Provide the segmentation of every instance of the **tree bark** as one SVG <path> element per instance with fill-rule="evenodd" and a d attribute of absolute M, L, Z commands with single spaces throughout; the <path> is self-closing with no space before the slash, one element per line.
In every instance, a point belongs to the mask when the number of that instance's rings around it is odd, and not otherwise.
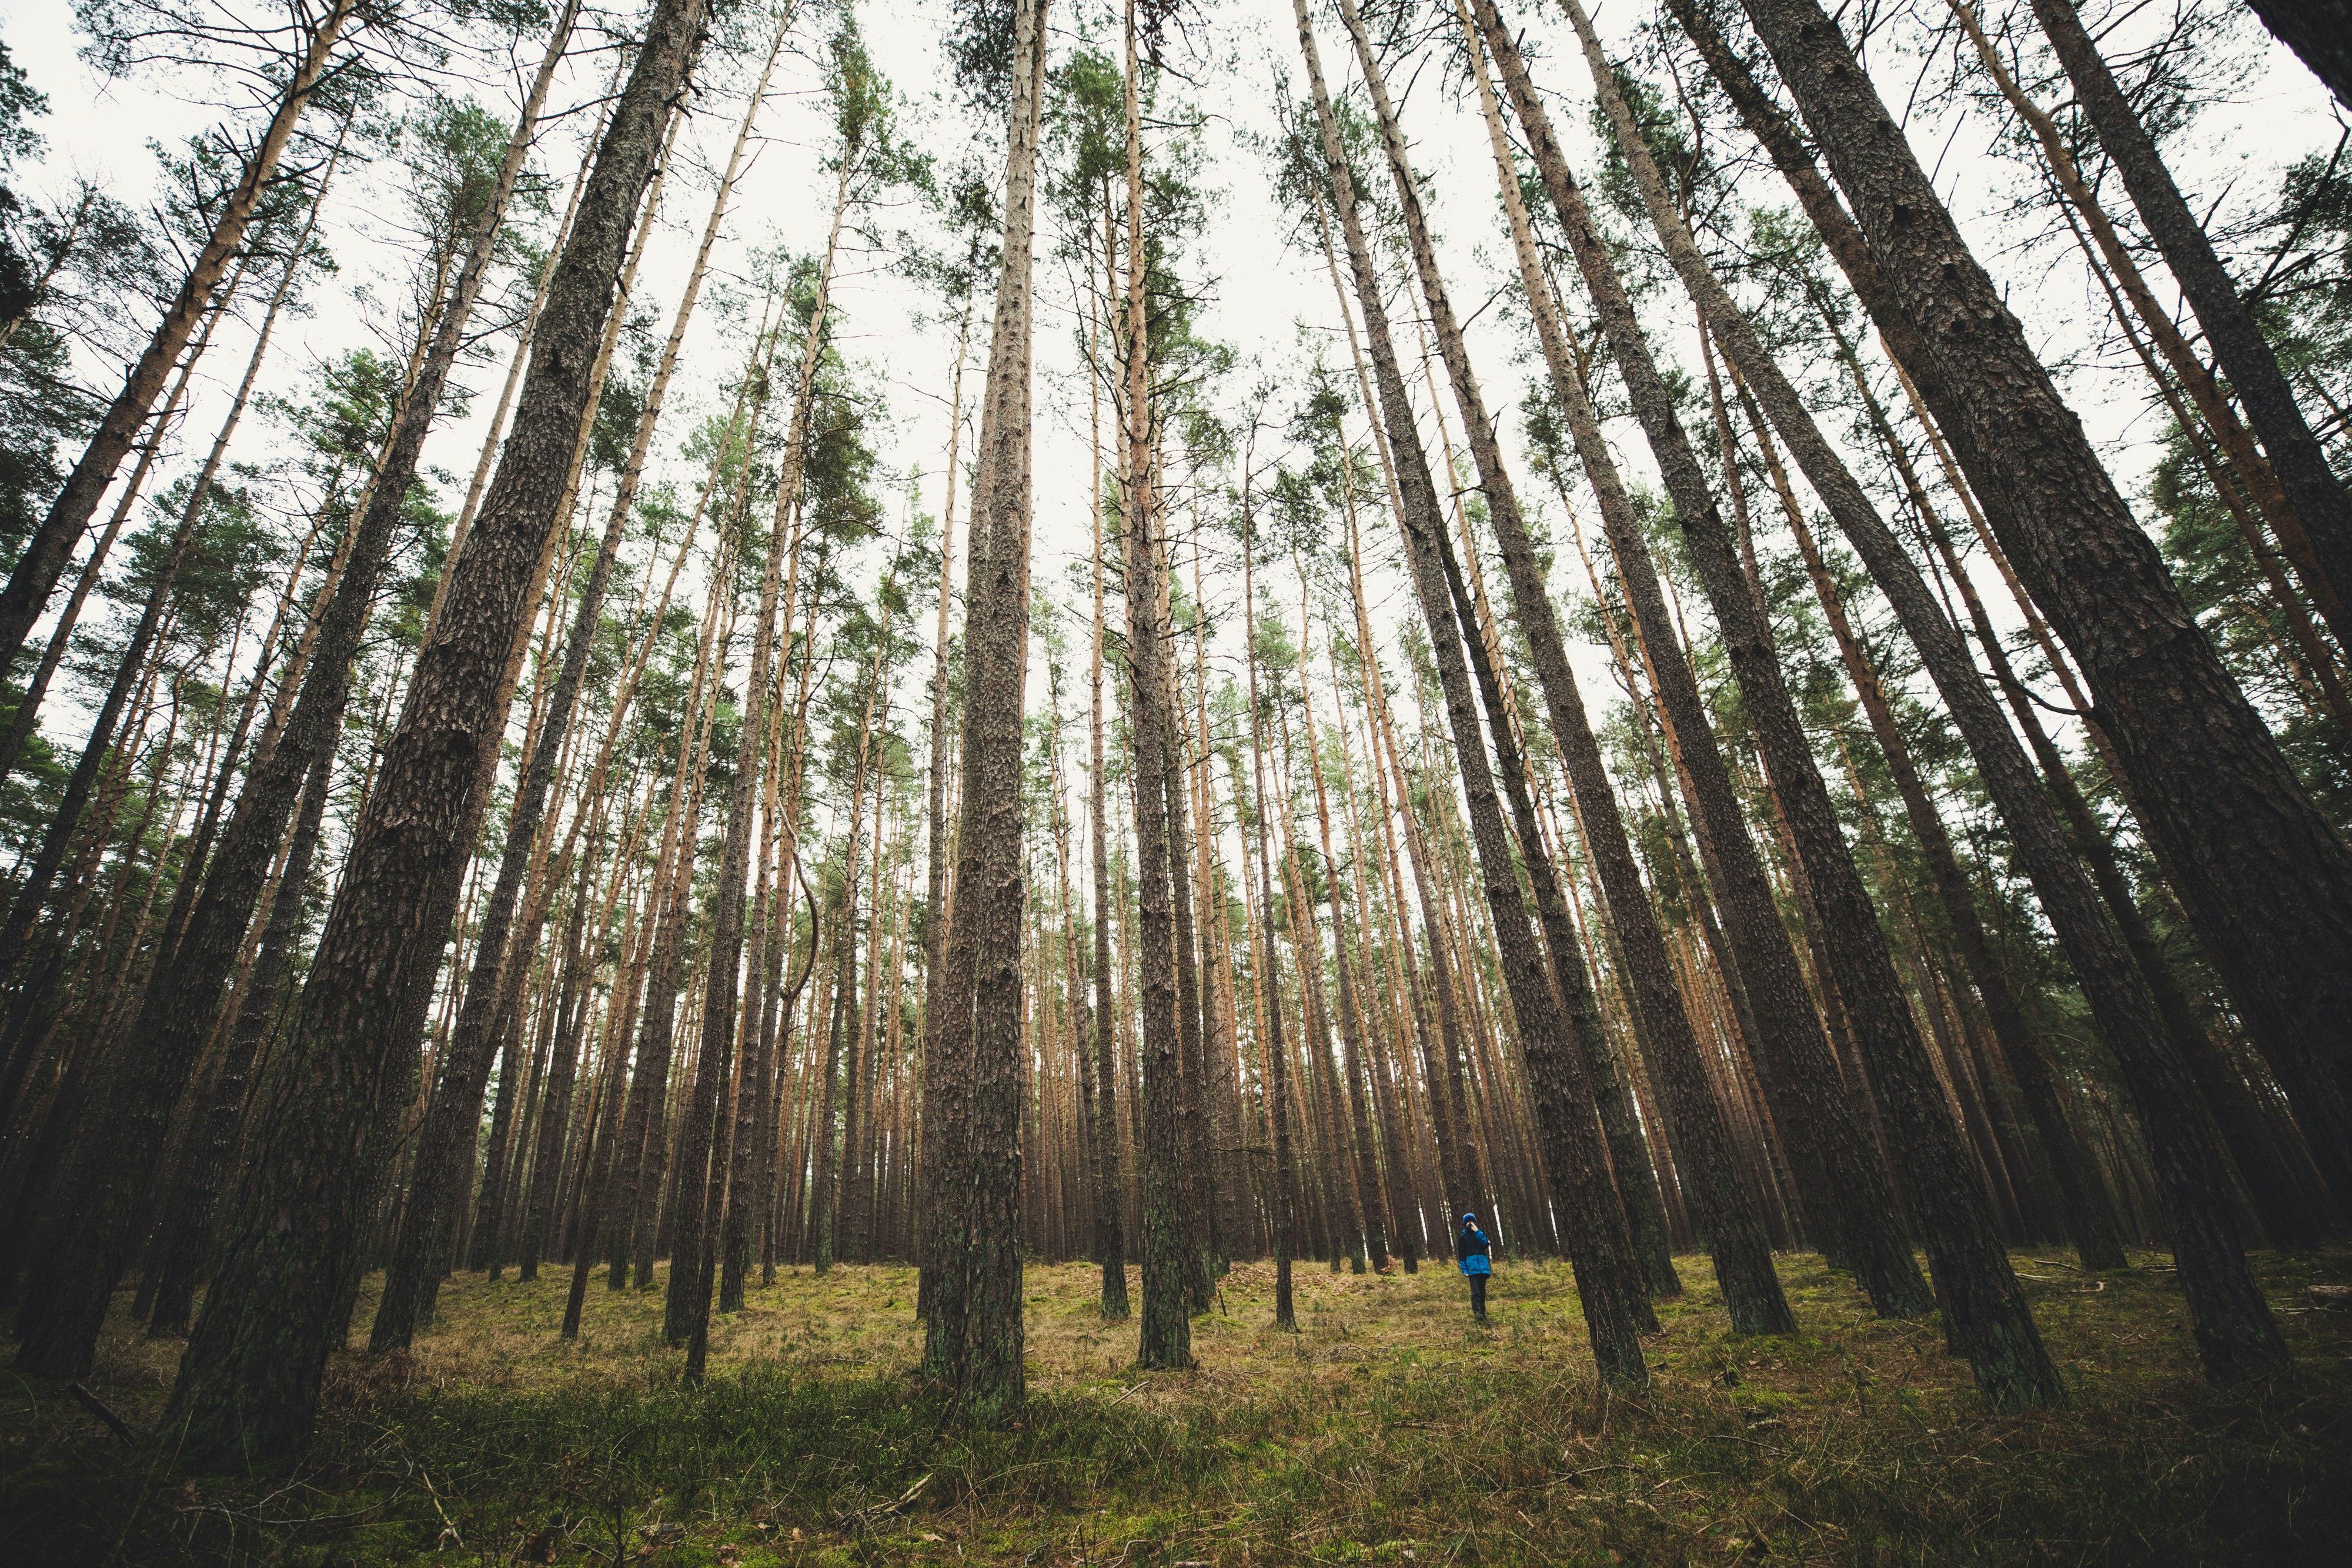
<path fill-rule="evenodd" d="M 1118 1139 L 1118 1078 L 1115 1049 L 1117 1017 L 1113 998 L 1107 769 L 1104 738 L 1103 654 L 1107 633 L 1098 389 L 1094 399 L 1094 458 L 1090 466 L 1092 538 L 1092 622 L 1090 645 L 1089 830 L 1094 891 L 1095 1039 L 1097 1096 L 1095 1179 L 1098 1216 L 1096 1240 L 1102 1274 L 1100 1313 L 1107 1322 L 1125 1321 L 1130 1311 L 1127 1283 L 1124 1192 Z M 1106 213 L 1106 247 L 1114 233 Z"/>
<path fill-rule="evenodd" d="M 1436 497 L 1391 343 L 1378 277 L 1358 218 L 1353 179 L 1323 78 L 1304 0 L 1295 0 L 1294 15 L 1315 98 L 1332 200 L 1340 218 L 1371 353 L 1402 500 L 1400 518 L 1418 595 L 1431 631 L 1485 883 L 1549 1167 L 1601 1376 L 1611 1388 L 1631 1392 L 1648 1385 L 1639 1341 L 1642 1325 L 1651 1315 L 1624 1231 L 1588 1084 L 1565 1040 L 1538 944 L 1520 896 L 1462 653 L 1463 629 L 1455 620 L 1441 561 L 1444 537 Z"/>
<path fill-rule="evenodd" d="M 1021 769 L 1030 577 L 1030 330 L 1036 165 L 1045 64 L 1046 0 L 1015 0 L 1003 240 L 967 549 L 966 671 L 961 812 L 936 1061 L 943 1115 L 925 1148 L 939 1162 L 931 1189 L 946 1193 L 952 1211 L 940 1215 L 938 1285 L 928 1322 L 924 1370 L 981 1414 L 1018 1408 L 1025 1393 L 1020 1244 L 1024 879 Z"/>
<path fill-rule="evenodd" d="M 1253 925 L 1261 939 L 1256 966 L 1265 1028 L 1261 1051 L 1266 1120 L 1271 1133 L 1269 1209 L 1276 1277 L 1275 1327 L 1279 1332 L 1297 1333 L 1291 1258 L 1296 1245 L 1296 1168 L 1289 1119 L 1289 1084 L 1273 908 L 1274 886 L 1267 832 L 1268 794 L 1265 778 L 1263 712 L 1258 693 L 1254 566 L 1255 524 L 1250 506 L 1252 476 L 1245 458 L 1241 527 L 1244 552 L 1245 660 L 1250 706 L 1256 849 L 1260 898 Z"/>
<path fill-rule="evenodd" d="M 260 200 L 346 26 L 362 9 L 360 0 L 333 0 L 309 33 L 260 139 L 161 321 L 47 514 L 25 546 L 0 597 L 0 680 L 8 671 L 52 592 L 119 465 L 134 444 L 157 396 L 242 246 Z"/>
<path fill-rule="evenodd" d="M 460 883 L 504 720 L 501 672 L 522 624 L 590 389 L 594 356 L 639 202 L 703 27 L 705 0 L 657 0 L 557 269 L 505 453 L 453 580 L 436 635 L 418 655 L 404 714 L 354 835 L 343 885 L 330 914 L 288 1044 L 284 1074 L 262 1124 L 264 1156 L 242 1184 L 215 1285 L 190 1341 L 163 1423 L 191 1458 L 283 1454 L 308 1435 L 332 1335 L 364 1261 L 360 1233 L 389 1160 L 388 1124 L 404 1096 L 412 1043 L 395 1033 L 431 979 Z"/>
<path fill-rule="evenodd" d="M 2302 1054 L 2340 1082 L 2352 1062 L 2352 851 L 2320 813 L 2183 604 L 2161 561 L 1990 279 L 1974 257 L 1837 28 L 1811 0 L 1743 0 L 1847 196 L 1870 253 L 1901 311 L 1911 318 L 2003 505 L 1989 511 L 2010 557 L 2089 680 L 2098 721 L 2119 757 L 2147 831 L 2231 989 L 2268 1047 Z"/>

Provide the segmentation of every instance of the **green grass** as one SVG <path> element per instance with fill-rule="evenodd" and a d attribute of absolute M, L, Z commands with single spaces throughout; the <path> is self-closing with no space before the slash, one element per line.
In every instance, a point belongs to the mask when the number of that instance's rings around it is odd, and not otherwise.
<path fill-rule="evenodd" d="M 1270 1330 L 1270 1270 L 1238 1268 L 1195 1329 L 1198 1373 L 1133 1373 L 1134 1328 L 1098 1321 L 1094 1271 L 1078 1266 L 1029 1271 L 1030 1404 L 1017 1423 L 971 1430 L 910 1377 L 919 1346 L 911 1270 L 884 1267 L 791 1275 L 713 1330 L 713 1377 L 695 1390 L 658 1336 L 659 1296 L 593 1289 L 582 1345 L 558 1342 L 565 1270 L 530 1286 L 461 1277 L 442 1293 L 442 1317 L 408 1358 L 339 1357 L 316 1443 L 299 1466 L 264 1476 L 188 1476 L 152 1451 L 119 1443 L 61 1387 L 17 1379 L 0 1404 L 0 1563 L 643 1563 L 662 1564 L 1485 1563 L 2344 1563 L 2352 1560 L 2352 1314 L 2309 1311 L 2308 1283 L 2352 1279 L 2346 1254 L 2257 1260 L 2298 1357 L 2299 1377 L 2283 1387 L 2219 1393 L 2197 1381 L 2176 1285 L 2160 1266 L 2087 1279 L 2047 1251 L 2017 1258 L 2074 1400 L 2063 1413 L 1988 1415 L 1932 1322 L 1885 1323 L 1811 1256 L 1781 1260 L 1803 1333 L 1792 1338 L 1731 1338 L 1703 1259 L 1683 1260 L 1687 1296 L 1662 1306 L 1648 1399 L 1611 1400 L 1596 1386 L 1565 1267 L 1507 1264 L 1496 1280 L 1490 1331 L 1467 1324 L 1465 1291 L 1450 1270 L 1366 1278 L 1299 1269 L 1299 1335 Z M 134 1425 L 153 1421 L 177 1354 L 120 1326 L 106 1338 L 92 1387 Z"/>

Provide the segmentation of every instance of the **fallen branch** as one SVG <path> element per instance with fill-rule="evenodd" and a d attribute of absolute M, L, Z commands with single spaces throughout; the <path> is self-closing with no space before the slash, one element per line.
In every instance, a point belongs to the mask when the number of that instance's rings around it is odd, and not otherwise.
<path fill-rule="evenodd" d="M 119 1439 L 135 1446 L 144 1445 L 145 1437 L 135 1430 L 82 1383 L 77 1382 L 68 1385 L 68 1391 L 83 1407 L 105 1424 Z"/>
<path fill-rule="evenodd" d="M 884 1514 L 894 1513 L 910 1504 L 931 1480 L 932 1476 L 929 1472 L 916 1482 L 895 1501 L 877 1511 Z"/>

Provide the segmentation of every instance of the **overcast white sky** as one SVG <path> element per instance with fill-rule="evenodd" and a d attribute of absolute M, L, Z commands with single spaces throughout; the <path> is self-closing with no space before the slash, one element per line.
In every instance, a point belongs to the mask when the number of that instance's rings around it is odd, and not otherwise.
<path fill-rule="evenodd" d="M 1260 374 L 1294 367 L 1339 324 L 1328 278 L 1291 247 L 1248 139 L 1274 131 L 1275 76 L 1298 74 L 1288 5 L 1213 4 L 1198 33 L 1218 53 L 1182 97 L 1206 114 L 1204 179 L 1217 190 L 1213 221 L 1187 270 L 1214 280 L 1202 331 L 1237 347 L 1245 365 L 1217 395 L 1237 407 Z M 203 124 L 199 86 L 161 77 L 103 87 L 81 63 L 64 0 L 16 0 L 0 7 L 0 37 L 50 101 L 47 165 L 19 174 L 31 190 L 59 189 L 74 171 L 98 176 L 128 200 L 155 187 L 149 140 L 174 141 Z M 1911 126 L 1988 264 L 2054 360 L 2080 350 L 2103 311 L 2080 267 L 2051 249 L 2021 250 L 1998 214 L 2027 174 L 1992 152 L 1999 126 L 1980 114 Z M 920 469 L 925 509 L 939 507 L 953 324 L 917 324 L 934 304 L 892 272 L 860 267 L 842 277 L 843 350 L 889 383 L 892 421 L 882 439 L 886 470 Z M 2176 157 L 2193 200 L 2233 210 L 2273 192 L 2281 168 L 2338 134 L 2326 97 L 2298 63 L 2242 17 L 2269 56 L 2252 93 L 2210 110 Z M 1069 602 L 1066 568 L 1087 544 L 1087 383 L 1071 347 L 1071 291 L 1058 264 L 1038 268 L 1035 579 Z M 751 245 L 820 246 L 830 181 L 817 166 L 824 132 L 813 119 L 823 20 L 802 22 L 761 122 L 765 143 L 736 201 L 719 266 L 738 266 Z M 1433 65 L 1405 99 L 1406 128 L 1430 182 L 1456 309 L 1466 315 L 1503 283 L 1509 258 L 1476 107 L 1448 102 Z M 312 290 L 310 317 L 285 326 L 265 385 L 290 391 L 310 366 L 367 339 L 385 303 L 406 298 L 406 263 L 383 242 L 378 215 L 393 199 L 379 170 L 341 182 L 323 228 L 343 270 Z M 859 11 L 870 49 L 907 99 L 906 127 L 950 165 L 968 146 L 969 121 L 949 98 L 940 43 L 949 22 L 942 0 L 894 0 Z M 706 308 L 690 335 L 656 455 L 657 473 L 688 490 L 699 475 L 677 448 L 740 353 L 744 330 Z M 2072 375 L 2068 392 L 2136 494 L 2149 458 L 2143 380 L 2099 371 Z M 709 207 L 709 184 L 671 185 L 638 298 L 665 329 Z M 706 64 L 688 135 L 701 169 L 722 163 L 756 61 Z M 1543 49 L 1539 76 L 1562 129 L 1582 138 L 1591 88 L 1556 11 L 1521 15 Z M 1472 347 L 1491 406 L 1515 405 L 1530 375 L 1515 328 L 1497 307 L 1472 326 Z M 243 366 L 247 343 L 228 334 L 204 365 L 205 388 L 163 480 L 197 461 Z M 1921 36 L 1917 24 L 1890 21 L 1870 61 L 1891 106 L 1906 102 L 1923 62 L 1903 47 Z M 480 414 L 436 431 L 425 460 L 465 479 L 480 440 Z M 572 115 L 543 139 L 540 165 L 568 180 L 586 116 Z M 1614 0 L 1599 13 L 1604 33 L 1622 40 L 1651 15 L 1647 0 Z M 1596 710 L 1612 699 L 1604 648 L 1579 650 L 1579 671 Z M 1663 351 L 1689 359 L 1687 317 L 1664 306 L 1653 329 Z M 568 75 L 556 101 L 575 104 L 593 95 L 607 64 L 603 57 Z M 1345 37 L 1327 17 L 1320 35 L 1327 72 L 1354 78 Z M 1057 54 L 1081 27 L 1108 28 L 1068 4 L 1055 7 Z M 1401 578 L 1382 574 L 1384 625 L 1412 612 Z M 1238 603 L 1239 576 L 1212 565 L 1212 608 Z M 502 112 L 516 100 L 513 81 L 486 78 L 472 89 Z M 247 420 L 238 455 L 257 457 L 272 437 L 267 421 Z M 1629 469 L 1647 471 L 1637 432 L 1614 432 Z M 900 712 L 928 677 L 927 659 L 906 674 Z M 469 373 L 494 399 L 501 361 Z M 1558 506 L 1523 477 L 1523 499 L 1547 512 Z M 1787 202 L 1776 177 L 1754 200 Z M 1033 706 L 1045 700 L 1041 664 L 1030 679 Z M 1571 555 L 1558 586 L 1581 586 Z M 1589 141 L 1571 149 L 1585 170 L 1594 164 Z M 1218 643 L 1228 656 L 1240 645 L 1231 631 Z M 966 404 L 979 386 L 977 347 Z"/>

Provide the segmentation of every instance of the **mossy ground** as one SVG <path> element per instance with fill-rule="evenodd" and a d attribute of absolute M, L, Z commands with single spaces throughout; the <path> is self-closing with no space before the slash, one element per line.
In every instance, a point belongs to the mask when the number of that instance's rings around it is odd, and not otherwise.
<path fill-rule="evenodd" d="M 257 1476 L 184 1475 L 163 1454 L 120 1442 L 62 1386 L 16 1379 L 0 1395 L 0 1563 L 566 1562 L 697 1564 L 1474 1563 L 2352 1563 L 2352 1314 L 2311 1310 L 2308 1284 L 2352 1280 L 2345 1253 L 2257 1259 L 2300 1365 L 2291 1385 L 2217 1392 L 2198 1381 L 2175 1281 L 2151 1254 L 2132 1270 L 2088 1279 L 2047 1249 L 2016 1259 L 2074 1397 L 2064 1412 L 1989 1415 L 1932 1322 L 1886 1322 L 1810 1255 L 1781 1260 L 1801 1335 L 1733 1339 L 1703 1258 L 1682 1260 L 1686 1296 L 1661 1305 L 1651 1396 L 1632 1403 L 1599 1392 L 1565 1266 L 1507 1263 L 1495 1283 L 1491 1328 L 1468 1323 L 1465 1290 L 1449 1268 L 1370 1277 L 1298 1269 L 1298 1335 L 1271 1330 L 1271 1268 L 1238 1267 L 1194 1330 L 1196 1373 L 1134 1373 L 1134 1326 L 1100 1322 L 1095 1270 L 1034 1267 L 1027 1275 L 1030 1406 L 1017 1423 L 971 1430 L 909 1375 L 920 1352 L 913 1270 L 894 1266 L 790 1273 L 713 1328 L 710 1380 L 691 1389 L 658 1334 L 660 1295 L 592 1289 L 581 1343 L 558 1341 L 567 1270 L 529 1285 L 460 1276 L 409 1358 L 338 1357 L 317 1442 L 301 1464 Z M 153 1422 L 178 1354 L 117 1325 L 89 1385 L 134 1426 Z"/>

